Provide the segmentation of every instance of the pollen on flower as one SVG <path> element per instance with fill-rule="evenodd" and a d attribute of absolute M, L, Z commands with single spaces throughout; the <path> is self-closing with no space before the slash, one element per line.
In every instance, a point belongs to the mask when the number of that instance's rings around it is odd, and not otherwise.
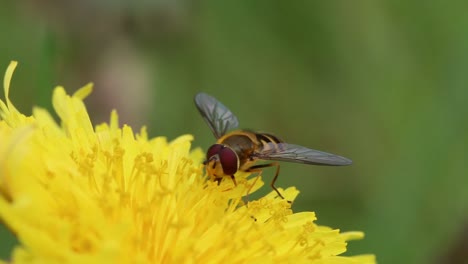
<path fill-rule="evenodd" d="M 145 127 L 136 134 L 130 126 L 119 126 L 117 111 L 111 113 L 109 122 L 93 127 L 83 101 L 92 91 L 92 84 L 87 85 L 70 96 L 60 86 L 54 90 L 52 100 L 55 111 L 60 118 L 58 125 L 46 110 L 34 107 L 32 116 L 25 116 L 16 109 L 9 98 L 10 84 L 16 63 L 12 62 L 6 72 L 4 85 L 5 101 L 0 101 L 0 220 L 17 235 L 20 243 L 13 251 L 10 258 L 12 263 L 64 263 L 68 262 L 83 263 L 255 263 L 305 262 L 310 263 L 375 263 L 373 255 L 346 257 L 338 256 L 346 251 L 346 241 L 362 238 L 363 234 L 359 232 L 341 233 L 337 230 L 315 224 L 316 217 L 313 212 L 294 213 L 289 202 L 294 200 L 299 192 L 295 187 L 280 190 L 285 199 L 280 199 L 275 191 L 259 199 L 245 202 L 244 196 L 259 189 L 263 184 L 263 180 L 244 173 L 236 174 L 237 187 L 231 181 L 213 182 L 205 176 L 202 163 L 203 153 L 199 148 L 191 149 L 192 135 L 184 135 L 170 141 L 163 137 L 149 138 Z"/>

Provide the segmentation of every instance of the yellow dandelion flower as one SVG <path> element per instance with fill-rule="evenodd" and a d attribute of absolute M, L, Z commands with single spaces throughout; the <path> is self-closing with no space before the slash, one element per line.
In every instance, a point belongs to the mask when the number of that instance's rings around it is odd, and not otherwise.
<path fill-rule="evenodd" d="M 70 96 L 60 87 L 55 88 L 52 99 L 54 108 L 60 119 L 59 125 L 45 109 L 34 108 L 32 116 L 25 116 L 16 109 L 9 98 L 10 82 L 17 62 L 12 62 L 6 72 L 4 83 L 5 101 L 0 101 L 0 219 L 18 238 L 20 243 L 11 254 L 11 263 L 289 263 L 376 263 L 373 255 L 347 257 L 339 255 L 346 251 L 347 241 L 364 237 L 361 232 L 341 233 L 337 230 L 315 224 L 316 217 L 313 212 L 293 213 L 287 200 L 292 201 L 299 194 L 295 187 L 280 191 L 286 199 L 280 199 L 273 192 L 244 206 L 242 197 L 254 182 L 245 175 L 239 176 L 239 184 L 235 189 L 229 181 L 218 186 L 204 176 L 202 163 L 203 154 L 200 149 L 191 149 L 192 135 L 184 135 L 170 142 L 164 137 L 149 138 L 144 127 L 136 135 L 130 126 L 119 126 L 117 112 L 111 112 L 110 122 L 93 128 L 83 101 L 91 92 L 92 84 L 87 85 Z M 259 179 L 251 190 L 257 190 L 263 183 Z"/>

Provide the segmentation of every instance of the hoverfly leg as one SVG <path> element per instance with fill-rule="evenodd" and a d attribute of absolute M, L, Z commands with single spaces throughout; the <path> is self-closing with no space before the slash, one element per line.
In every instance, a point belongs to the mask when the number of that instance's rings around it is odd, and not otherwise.
<path fill-rule="evenodd" d="M 235 179 L 235 176 L 234 175 L 230 175 L 231 178 L 235 186 L 236 187 L 237 187 L 237 183 Z M 246 206 L 248 201 L 248 196 L 247 198 L 247 201 L 242 198 L 242 201 Z"/>
<path fill-rule="evenodd" d="M 216 181 L 218 186 L 221 184 L 222 178 L 215 178 L 214 181 Z"/>
<path fill-rule="evenodd" d="M 247 202 L 245 202 L 246 206 L 249 199 L 249 195 L 251 191 L 252 187 L 253 188 L 260 177 L 262 173 L 262 171 L 261 170 L 257 171 L 259 172 L 257 176 L 256 175 L 255 179 L 248 189 L 246 193 L 246 198 Z M 249 172 L 251 172 L 250 170 Z"/>
<path fill-rule="evenodd" d="M 237 187 L 237 183 L 235 179 L 234 175 L 230 175 L 231 178 L 235 186 L 236 187 Z"/>
<path fill-rule="evenodd" d="M 280 166 L 278 162 L 275 162 L 271 163 L 272 166 L 276 166 L 276 172 L 274 177 L 271 183 L 270 184 L 271 188 L 274 189 L 279 196 L 280 197 L 283 199 L 285 199 L 281 194 L 277 188 L 276 189 L 275 183 L 279 175 L 280 167 Z M 288 200 L 287 202 L 289 203 L 293 203 L 292 202 Z"/>
<path fill-rule="evenodd" d="M 281 194 L 277 188 L 275 187 L 275 183 L 279 175 L 280 170 L 280 166 L 278 162 L 272 162 L 272 163 L 256 165 L 251 167 L 246 170 L 248 172 L 257 172 L 261 173 L 262 170 L 261 169 L 263 168 L 276 166 L 276 172 L 274 177 L 271 183 L 270 184 L 271 188 L 276 191 L 276 192 L 280 198 L 285 199 Z"/>

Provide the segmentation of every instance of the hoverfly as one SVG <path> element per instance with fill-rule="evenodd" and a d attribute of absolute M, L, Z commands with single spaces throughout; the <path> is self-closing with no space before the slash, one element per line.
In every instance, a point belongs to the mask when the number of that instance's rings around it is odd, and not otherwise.
<path fill-rule="evenodd" d="M 287 143 L 272 134 L 266 133 L 255 132 L 247 130 L 236 130 L 228 133 L 228 131 L 236 129 L 239 124 L 237 117 L 225 106 L 213 97 L 204 93 L 198 93 L 194 99 L 196 106 L 210 128 L 217 140 L 217 142 L 208 149 L 204 163 L 208 175 L 219 184 L 224 177 L 230 177 L 236 187 L 235 173 L 239 171 L 248 172 L 256 172 L 261 173 L 263 168 L 272 167 L 276 167 L 276 172 L 270 184 L 271 188 L 276 191 L 279 197 L 284 198 L 275 186 L 280 170 L 280 164 L 276 161 L 284 161 L 316 165 L 322 165 L 337 166 L 350 165 L 352 161 L 344 157 L 316 150 L 311 149 L 301 146 Z M 274 162 L 262 164 L 256 164 L 258 160 L 270 160 Z"/>

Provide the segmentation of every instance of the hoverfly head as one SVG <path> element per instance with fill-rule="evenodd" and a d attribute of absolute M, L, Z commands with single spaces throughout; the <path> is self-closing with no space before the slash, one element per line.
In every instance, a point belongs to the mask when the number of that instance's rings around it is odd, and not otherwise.
<path fill-rule="evenodd" d="M 234 175 L 237 171 L 239 167 L 239 159 L 235 151 L 231 148 L 225 145 L 219 144 L 214 144 L 208 149 L 205 163 L 208 174 L 216 177 L 217 178 L 224 176 L 229 176 Z"/>

